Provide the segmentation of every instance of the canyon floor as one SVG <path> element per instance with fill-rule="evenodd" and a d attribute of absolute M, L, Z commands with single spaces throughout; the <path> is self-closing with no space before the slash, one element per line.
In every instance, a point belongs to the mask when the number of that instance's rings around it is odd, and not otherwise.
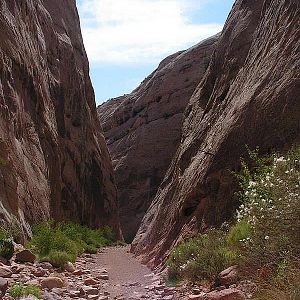
<path fill-rule="evenodd" d="M 15 255 L 11 262 L 0 261 L 0 299 L 5 300 L 9 300 L 20 299 L 20 297 L 10 297 L 9 289 L 17 283 L 35 285 L 41 288 L 41 299 L 46 300 L 134 300 L 142 299 L 157 300 L 176 300 L 181 299 L 187 300 L 191 299 L 198 300 L 245 300 L 251 298 L 251 290 L 253 287 L 251 282 L 244 282 L 238 285 L 234 284 L 229 287 L 222 286 L 214 290 L 210 290 L 204 287 L 182 284 L 179 289 L 167 286 L 162 276 L 154 273 L 131 254 L 129 250 L 129 246 L 123 247 L 118 246 L 101 249 L 97 254 L 84 254 L 73 264 L 69 263 L 64 270 L 54 268 L 50 263 L 44 262 L 36 262 L 32 263 L 28 262 L 32 256 L 35 257 L 29 250 L 22 250 L 21 255 L 23 263 L 17 262 L 19 253 Z M 37 298 L 31 297 L 21 298 L 23 300 L 36 300 Z"/>
<path fill-rule="evenodd" d="M 119 300 L 142 299 L 163 300 L 180 299 L 174 288 L 169 288 L 165 286 L 161 277 L 155 274 L 149 269 L 138 261 L 130 252 L 128 247 L 115 247 L 105 248 L 101 250 L 96 254 L 85 254 L 78 258 L 75 264 L 70 264 L 66 271 L 61 271 L 52 267 L 49 263 L 25 263 L 21 264 L 14 261 L 7 265 L 0 263 L 0 289 L 4 290 L 6 280 L 10 286 L 17 282 L 41 286 L 42 290 L 42 299 L 49 300 L 76 299 L 109 300 L 114 299 Z M 13 300 L 6 291 L 5 297 L 0 299 L 7 300 Z"/>

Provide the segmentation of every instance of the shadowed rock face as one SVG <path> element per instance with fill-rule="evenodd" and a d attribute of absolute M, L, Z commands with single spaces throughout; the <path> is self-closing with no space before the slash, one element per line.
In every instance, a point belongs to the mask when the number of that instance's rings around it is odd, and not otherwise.
<path fill-rule="evenodd" d="M 161 186 L 144 219 L 131 249 L 152 266 L 157 266 L 163 262 L 173 246 L 185 237 L 203 230 L 208 226 L 219 224 L 232 215 L 235 204 L 233 199 L 234 183 L 229 171 L 238 168 L 240 156 L 245 153 L 245 143 L 251 147 L 260 146 L 262 153 L 267 153 L 273 149 L 281 150 L 294 143 L 300 142 L 300 104 L 299 100 L 300 86 L 300 50 L 300 4 L 298 0 L 257 0 L 253 1 L 237 0 L 222 32 L 207 73 L 193 95 L 186 110 L 181 143 Z"/>
<path fill-rule="evenodd" d="M 141 221 L 153 198 L 160 184 L 180 142 L 183 112 L 193 92 L 207 69 L 217 37 L 213 37 L 197 45 L 186 51 L 176 53 L 162 61 L 157 70 L 152 73 L 132 94 L 110 100 L 98 108 L 98 112 L 112 157 L 115 170 L 117 187 L 118 187 L 122 230 L 127 241 L 132 241 L 137 231 Z"/>
<path fill-rule="evenodd" d="M 60 220 L 68 219 L 93 226 L 111 224 L 119 233 L 119 227 L 113 171 L 104 138 L 99 129 L 100 125 L 97 117 L 93 91 L 88 72 L 88 63 L 82 40 L 78 16 L 74 0 L 25 0 L 21 1 L 11 0 L 2 0 L 0 6 L 0 156 L 1 160 L 0 173 L 0 219 L 11 222 L 15 219 L 20 220 L 24 227 L 29 223 L 39 222 L 50 217 Z"/>

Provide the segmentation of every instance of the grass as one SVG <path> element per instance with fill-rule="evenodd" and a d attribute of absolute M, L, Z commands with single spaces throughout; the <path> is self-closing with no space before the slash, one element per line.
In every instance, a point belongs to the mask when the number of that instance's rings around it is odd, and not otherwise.
<path fill-rule="evenodd" d="M 46 222 L 33 226 L 33 236 L 28 245 L 38 256 L 41 261 L 47 261 L 56 267 L 63 267 L 68 262 L 74 262 L 79 255 L 83 253 L 96 253 L 98 248 L 111 245 L 116 242 L 113 231 L 108 226 L 101 229 L 95 230 L 73 223 L 62 223 L 56 224 L 53 222 Z"/>
<path fill-rule="evenodd" d="M 41 299 L 41 291 L 39 287 L 34 285 L 17 283 L 10 288 L 8 292 L 11 297 L 15 299 L 19 299 L 23 297 L 26 297 L 30 295 L 34 296 L 39 299 Z"/>

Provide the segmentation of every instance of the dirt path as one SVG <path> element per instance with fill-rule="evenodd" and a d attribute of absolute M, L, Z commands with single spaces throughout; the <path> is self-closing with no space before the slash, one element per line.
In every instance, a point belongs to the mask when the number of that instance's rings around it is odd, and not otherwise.
<path fill-rule="evenodd" d="M 107 248 L 103 250 L 97 255 L 93 256 L 94 260 L 86 265 L 86 268 L 88 268 L 93 276 L 99 276 L 99 270 L 103 272 L 103 268 L 107 270 L 108 280 L 102 285 L 109 294 L 109 299 L 152 299 L 150 300 L 161 299 L 166 300 L 177 299 L 174 289 L 166 287 L 161 280 L 160 277 L 151 272 L 152 271 L 143 265 L 129 253 L 129 247 L 113 247 L 111 248 Z"/>
<path fill-rule="evenodd" d="M 165 286 L 160 277 L 152 273 L 147 267 L 143 265 L 129 253 L 129 247 L 112 247 L 103 249 L 98 254 L 84 254 L 79 257 L 75 264 L 69 264 L 64 270 L 54 267 L 48 263 L 16 263 L 14 260 L 6 265 L 0 262 L 0 299 L 7 300 L 14 300 L 8 294 L 7 288 L 17 283 L 33 284 L 40 287 L 43 300 L 136 300 L 140 299 L 159 300 L 172 300 L 183 299 L 176 295 L 176 290 Z M 2 291 L 5 295 L 1 296 Z"/>

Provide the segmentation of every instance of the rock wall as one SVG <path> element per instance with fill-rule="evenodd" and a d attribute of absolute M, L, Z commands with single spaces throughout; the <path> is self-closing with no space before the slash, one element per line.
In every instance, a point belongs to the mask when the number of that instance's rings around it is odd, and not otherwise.
<path fill-rule="evenodd" d="M 218 225 L 232 215 L 235 204 L 233 195 L 234 185 L 230 171 L 238 169 L 239 159 L 245 152 L 245 143 L 252 147 L 259 146 L 263 154 L 275 149 L 280 150 L 300 141 L 300 104 L 299 100 L 300 88 L 300 29 L 299 25 L 300 15 L 300 2 L 296 0 L 257 0 L 253 1 L 237 0 L 228 18 L 205 76 L 193 95 L 186 110 L 181 142 L 163 182 L 144 219 L 131 249 L 152 266 L 157 266 L 163 262 L 174 245 L 187 236 L 202 231 L 209 226 Z"/>
<path fill-rule="evenodd" d="M 98 112 L 112 157 L 115 170 L 117 187 L 119 193 L 118 197 L 120 205 L 120 218 L 125 239 L 131 242 L 137 231 L 143 217 L 153 199 L 180 142 L 183 112 L 193 92 L 207 69 L 214 46 L 217 40 L 217 35 L 189 49 L 170 56 L 161 62 L 158 68 L 134 91 L 129 95 L 110 100 L 99 107 Z"/>
<path fill-rule="evenodd" d="M 88 62 L 83 45 L 75 0 L 2 0 L 0 5 L 0 215 L 2 221 L 9 222 L 20 221 L 25 229 L 32 223 L 41 221 L 51 217 L 57 220 L 71 220 L 94 226 L 109 224 L 119 233 L 118 212 L 116 202 L 116 191 L 110 158 L 97 116 L 93 90 L 90 82 Z"/>

